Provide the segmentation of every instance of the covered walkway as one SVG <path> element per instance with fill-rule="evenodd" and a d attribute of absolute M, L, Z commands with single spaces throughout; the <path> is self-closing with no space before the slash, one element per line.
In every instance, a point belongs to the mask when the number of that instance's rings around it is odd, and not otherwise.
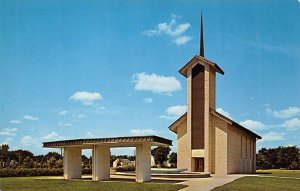
<path fill-rule="evenodd" d="M 82 139 L 64 140 L 60 141 L 44 142 L 42 147 L 51 148 L 63 148 L 63 159 L 64 179 L 72 179 L 81 178 L 82 174 L 81 169 L 81 161 L 82 149 L 92 149 L 92 157 L 93 161 L 92 172 L 92 180 L 96 181 L 101 180 L 110 180 L 110 148 L 123 147 L 136 147 L 136 182 L 144 182 L 151 181 L 151 146 L 168 146 L 172 145 L 172 141 L 161 137 L 155 136 L 133 136 L 131 137 L 124 137 L 104 138 Z"/>

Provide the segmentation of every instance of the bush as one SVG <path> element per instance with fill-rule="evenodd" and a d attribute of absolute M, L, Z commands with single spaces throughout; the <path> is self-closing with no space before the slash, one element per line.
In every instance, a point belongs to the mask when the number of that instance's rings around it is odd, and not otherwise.
<path fill-rule="evenodd" d="M 92 168 L 85 168 L 83 169 L 82 170 L 82 174 L 92 174 Z"/>
<path fill-rule="evenodd" d="M 135 171 L 135 167 L 133 166 L 126 166 L 124 167 L 118 167 L 114 168 L 116 172 L 124 172 L 131 171 Z"/>
<path fill-rule="evenodd" d="M 19 177 L 38 176 L 59 176 L 63 175 L 63 169 L 61 168 L 51 168 L 53 169 L 47 168 L 18 168 L 14 169 L 6 168 L 2 168 L 4 169 L 0 169 L 0 177 Z M 82 169 L 82 174 L 90 174 L 92 173 L 92 169 Z"/>

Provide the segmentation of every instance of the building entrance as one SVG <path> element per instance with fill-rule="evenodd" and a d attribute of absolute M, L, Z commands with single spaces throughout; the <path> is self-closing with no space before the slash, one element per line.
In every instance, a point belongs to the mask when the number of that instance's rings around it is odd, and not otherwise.
<path fill-rule="evenodd" d="M 195 158 L 195 171 L 198 172 L 204 172 L 204 158 Z"/>

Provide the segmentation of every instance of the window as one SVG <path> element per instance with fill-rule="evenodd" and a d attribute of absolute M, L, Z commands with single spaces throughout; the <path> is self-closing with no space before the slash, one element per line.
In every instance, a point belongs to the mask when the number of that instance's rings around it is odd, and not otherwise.
<path fill-rule="evenodd" d="M 242 159 L 243 155 L 243 151 L 242 153 L 243 147 L 243 143 L 242 139 L 243 137 L 241 135 L 241 148 L 240 155 Z"/>
<path fill-rule="evenodd" d="M 246 139 L 246 159 L 248 156 L 248 152 L 247 141 L 247 137 Z"/>

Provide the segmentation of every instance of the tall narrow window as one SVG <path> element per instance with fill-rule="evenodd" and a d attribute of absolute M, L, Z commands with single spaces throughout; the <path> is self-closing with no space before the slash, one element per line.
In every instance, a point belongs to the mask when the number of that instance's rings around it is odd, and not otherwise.
<path fill-rule="evenodd" d="M 241 135 L 241 146 L 240 155 L 242 159 L 243 155 L 243 151 L 242 153 L 243 147 L 243 143 L 242 139 L 243 137 Z"/>
<path fill-rule="evenodd" d="M 246 158 L 248 157 L 248 153 L 247 140 L 247 136 L 246 138 Z"/>
<path fill-rule="evenodd" d="M 191 106 L 191 110 L 192 110 L 191 114 L 192 119 L 191 123 L 192 123 L 191 133 L 192 141 L 191 143 L 192 149 L 204 149 L 205 138 L 204 117 L 205 101 L 204 103 L 205 97 L 205 68 L 202 64 L 197 64 L 192 70 L 192 81 L 191 88 L 192 86 L 191 95 L 192 100 Z"/>

